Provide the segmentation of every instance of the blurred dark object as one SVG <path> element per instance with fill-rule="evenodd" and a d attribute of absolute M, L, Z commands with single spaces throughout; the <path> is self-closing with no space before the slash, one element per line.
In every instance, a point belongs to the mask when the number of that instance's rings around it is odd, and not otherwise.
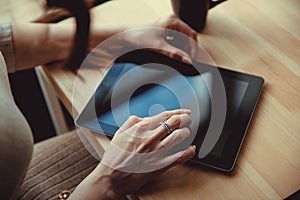
<path fill-rule="evenodd" d="M 225 1 L 227 0 L 171 0 L 174 13 L 176 15 L 183 21 L 189 25 L 192 28 L 198 32 L 202 30 L 205 27 L 208 10 Z"/>
<path fill-rule="evenodd" d="M 90 20 L 89 10 L 86 4 L 81 0 L 47 0 L 47 5 L 50 7 L 60 7 L 65 9 L 71 12 L 75 18 L 76 22 L 76 31 L 74 39 L 74 45 L 70 57 L 65 65 L 67 68 L 75 72 L 80 66 L 83 60 L 85 59 L 87 51 L 89 38 Z"/>
<path fill-rule="evenodd" d="M 70 10 L 63 9 L 62 7 L 58 8 L 59 7 L 48 7 L 46 4 L 45 7 L 46 13 L 42 16 L 35 20 L 34 21 L 34 22 L 43 23 L 56 23 L 68 18 L 74 16 Z M 96 6 L 106 2 L 110 0 L 85 0 L 83 1 L 88 9 L 90 9 Z M 73 0 L 71 3 L 70 2 L 67 4 L 73 4 Z"/>
<path fill-rule="evenodd" d="M 87 52 L 89 37 L 90 22 L 89 9 L 96 6 L 108 1 L 110 0 L 47 0 L 46 8 L 46 13 L 42 16 L 33 22 L 40 23 L 56 23 L 70 17 L 75 17 L 76 23 L 76 33 L 74 39 L 74 44 L 72 53 L 65 66 L 69 69 L 75 72 L 77 71 L 85 57 Z"/>

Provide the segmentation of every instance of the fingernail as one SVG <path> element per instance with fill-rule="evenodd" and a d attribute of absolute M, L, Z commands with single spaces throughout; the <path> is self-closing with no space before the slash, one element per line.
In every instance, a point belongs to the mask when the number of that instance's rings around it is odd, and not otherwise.
<path fill-rule="evenodd" d="M 181 60 L 183 62 L 190 65 L 192 64 L 192 60 L 190 58 L 182 57 Z"/>
<path fill-rule="evenodd" d="M 196 148 L 196 145 L 191 145 L 191 146 L 194 150 L 195 152 Z"/>

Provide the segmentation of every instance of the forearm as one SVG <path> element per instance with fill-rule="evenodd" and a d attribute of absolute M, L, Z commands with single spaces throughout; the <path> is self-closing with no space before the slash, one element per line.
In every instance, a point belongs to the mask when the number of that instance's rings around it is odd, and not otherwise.
<path fill-rule="evenodd" d="M 75 32 L 75 26 L 71 24 L 49 24 L 27 23 L 22 24 L 13 24 L 12 29 L 14 42 L 14 46 L 16 58 L 16 65 L 15 67 L 16 71 L 31 68 L 38 65 L 44 64 L 55 61 L 66 59 L 70 55 L 73 45 L 73 40 Z M 123 30 L 122 28 L 109 28 L 101 27 L 95 24 L 92 24 L 90 34 L 90 47 L 94 47 L 104 40 L 113 35 Z"/>
<path fill-rule="evenodd" d="M 47 63 L 53 61 L 62 59 L 68 55 L 71 43 L 71 37 L 73 33 L 72 27 L 68 27 L 66 30 L 56 31 L 57 25 L 42 24 L 28 23 L 22 24 L 12 24 L 13 41 L 14 45 L 15 53 L 15 69 L 16 71 L 33 67 L 38 65 Z"/>

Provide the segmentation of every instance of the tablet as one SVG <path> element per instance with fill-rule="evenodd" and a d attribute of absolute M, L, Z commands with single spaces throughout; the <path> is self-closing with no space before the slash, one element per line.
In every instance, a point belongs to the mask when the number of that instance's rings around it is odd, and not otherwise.
<path fill-rule="evenodd" d="M 155 52 L 144 50 L 135 50 L 120 57 L 115 61 L 78 117 L 75 121 L 77 125 L 113 137 L 118 128 L 132 115 L 143 117 L 152 116 L 161 112 L 181 108 L 187 108 L 192 110 L 191 136 L 171 151 L 175 152 L 183 149 L 192 143 L 197 146 L 196 153 L 191 162 L 227 172 L 232 171 L 247 131 L 250 122 L 261 93 L 264 81 L 261 77 L 229 70 L 197 62 L 190 65 L 174 60 Z"/>

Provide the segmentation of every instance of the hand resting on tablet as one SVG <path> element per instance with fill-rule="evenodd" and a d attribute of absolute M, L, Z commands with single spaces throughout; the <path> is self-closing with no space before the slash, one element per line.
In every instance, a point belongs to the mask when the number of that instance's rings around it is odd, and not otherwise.
<path fill-rule="evenodd" d="M 101 199 L 117 199 L 127 194 L 133 193 L 146 183 L 158 175 L 164 172 L 168 169 L 177 164 L 186 162 L 194 156 L 196 147 L 191 146 L 184 150 L 173 154 L 168 152 L 174 145 L 178 144 L 185 139 L 190 136 L 190 131 L 188 127 L 191 122 L 190 114 L 191 110 L 179 109 L 178 110 L 166 111 L 152 117 L 140 118 L 132 115 L 120 128 L 115 135 L 105 153 L 101 162 L 93 172 L 79 185 L 70 198 L 81 199 L 81 191 L 85 191 L 84 197 L 87 198 L 86 194 L 91 194 L 90 199 L 100 198 Z"/>

